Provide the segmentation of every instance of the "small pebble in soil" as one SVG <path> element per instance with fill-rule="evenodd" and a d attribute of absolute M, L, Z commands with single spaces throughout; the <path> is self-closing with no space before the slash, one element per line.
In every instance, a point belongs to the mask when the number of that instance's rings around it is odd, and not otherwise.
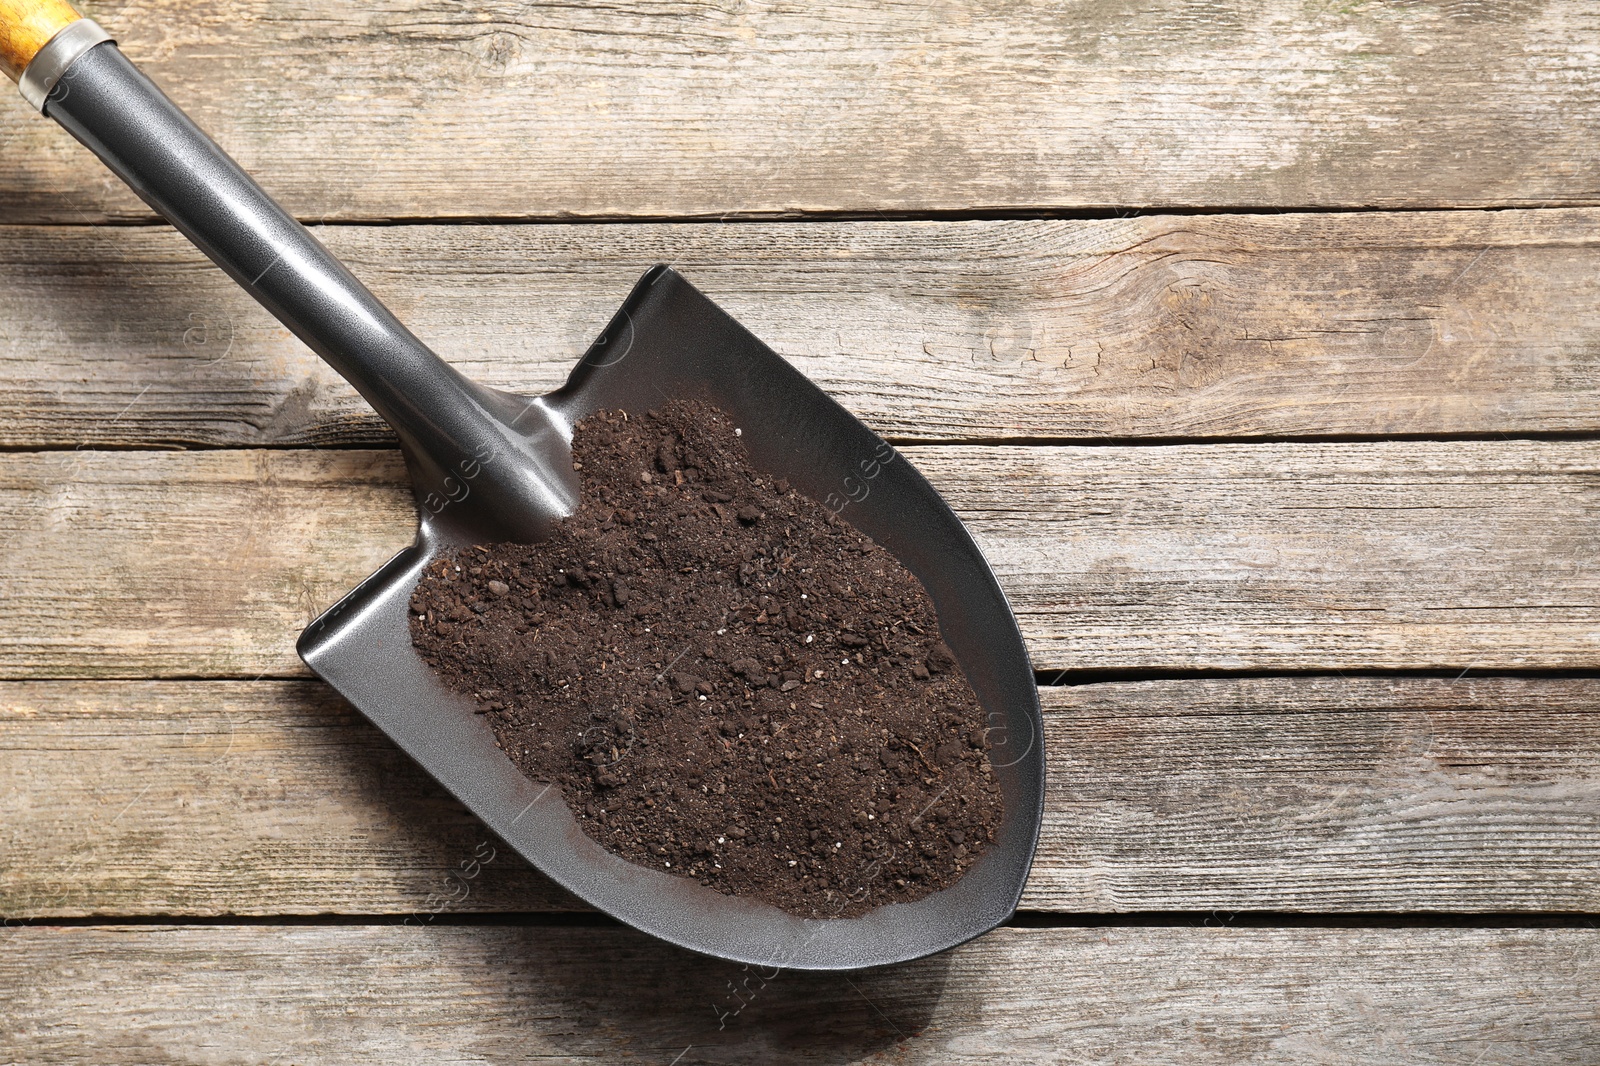
<path fill-rule="evenodd" d="M 580 508 L 539 545 L 483 544 L 428 567 L 411 598 L 412 641 L 449 685 L 474 699 L 507 755 L 528 777 L 556 782 L 587 835 L 623 858 L 808 917 L 854 917 L 887 903 L 918 900 L 957 881 L 993 840 L 1003 808 L 989 762 L 983 710 L 940 634 L 927 592 L 888 553 L 826 508 L 750 466 L 740 434 L 721 411 L 703 403 L 673 402 L 640 417 L 604 411 L 581 422 L 574 437 L 574 468 L 582 471 Z"/>

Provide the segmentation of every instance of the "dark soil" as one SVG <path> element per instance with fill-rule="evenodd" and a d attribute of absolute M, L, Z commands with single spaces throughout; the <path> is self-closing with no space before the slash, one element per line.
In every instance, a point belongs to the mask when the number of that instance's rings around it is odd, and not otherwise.
<path fill-rule="evenodd" d="M 573 449 L 582 484 L 581 509 L 543 543 L 480 546 L 430 566 L 411 599 L 413 643 L 449 685 L 474 697 L 512 762 L 534 780 L 556 781 L 587 834 L 615 854 L 807 917 L 853 917 L 886 903 L 916 900 L 954 883 L 995 836 L 1003 808 L 987 757 L 983 710 L 940 637 L 931 603 L 922 586 L 880 547 L 829 510 L 750 467 L 737 430 L 721 412 L 704 404 L 673 403 L 642 418 L 602 412 L 578 426 Z"/>

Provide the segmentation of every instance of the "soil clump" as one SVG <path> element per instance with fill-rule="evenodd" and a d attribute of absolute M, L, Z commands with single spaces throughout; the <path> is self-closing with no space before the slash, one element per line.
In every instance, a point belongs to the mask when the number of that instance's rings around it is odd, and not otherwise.
<path fill-rule="evenodd" d="M 711 405 L 675 401 L 641 417 L 602 411 L 577 426 L 573 451 L 582 491 L 581 508 L 538 545 L 490 544 L 438 560 L 426 570 L 410 602 L 412 642 L 448 685 L 473 697 L 506 754 L 528 777 L 556 783 L 587 835 L 616 855 L 805 917 L 854 917 L 887 903 L 917 900 L 956 882 L 995 837 L 1003 806 L 989 763 L 983 710 L 940 636 L 930 598 L 892 556 L 827 508 L 750 466 L 737 426 Z"/>

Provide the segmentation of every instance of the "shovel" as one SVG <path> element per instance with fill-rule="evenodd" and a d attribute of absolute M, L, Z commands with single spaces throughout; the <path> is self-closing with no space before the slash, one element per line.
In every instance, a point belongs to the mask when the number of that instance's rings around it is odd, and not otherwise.
<path fill-rule="evenodd" d="M 297 644 L 303 660 L 536 868 L 582 900 L 637 929 L 705 955 L 772 968 L 845 970 L 913 960 L 979 936 L 1012 916 L 1029 872 L 1041 822 L 1044 768 L 1041 717 L 1029 659 L 1007 600 L 972 538 L 945 502 L 903 457 L 666 265 L 648 270 L 561 389 L 532 399 L 476 385 L 451 368 L 410 332 L 302 226 L 288 215 L 121 53 L 103 30 L 59 0 L 0 0 L 0 57 L 28 101 L 71 133 L 360 392 L 399 437 L 419 508 L 417 539 L 309 626 Z M 980 699 L 1005 812 L 996 840 L 958 883 L 916 902 L 888 905 L 851 919 L 805 919 L 610 855 L 586 836 L 556 788 L 527 779 L 502 752 L 470 699 L 446 689 L 413 649 L 408 626 L 408 599 L 429 561 L 477 543 L 540 540 L 580 499 L 569 446 L 575 423 L 602 408 L 640 413 L 677 398 L 710 400 L 740 426 L 753 464 L 832 508 L 894 555 L 929 590 L 947 643 Z"/>

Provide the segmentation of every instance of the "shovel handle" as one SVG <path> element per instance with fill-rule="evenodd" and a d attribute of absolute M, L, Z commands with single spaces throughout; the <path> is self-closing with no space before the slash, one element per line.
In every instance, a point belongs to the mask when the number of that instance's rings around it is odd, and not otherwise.
<path fill-rule="evenodd" d="M 396 432 L 406 453 L 419 503 L 437 513 L 432 501 L 465 498 L 465 477 L 480 502 L 471 534 L 485 539 L 530 540 L 547 525 L 547 515 L 571 510 L 570 493 L 518 424 L 530 405 L 469 382 L 415 336 L 303 226 L 285 211 L 118 49 L 108 34 L 88 18 L 71 21 L 40 42 L 53 25 L 73 13 L 60 0 L 0 0 L 9 63 L 27 57 L 19 83 L 25 97 L 92 151 L 139 195 L 356 388 Z"/>
<path fill-rule="evenodd" d="M 12 81 L 18 81 L 28 66 L 49 41 L 69 25 L 81 18 L 71 5 L 61 0 L 0 0 L 0 64 Z"/>

